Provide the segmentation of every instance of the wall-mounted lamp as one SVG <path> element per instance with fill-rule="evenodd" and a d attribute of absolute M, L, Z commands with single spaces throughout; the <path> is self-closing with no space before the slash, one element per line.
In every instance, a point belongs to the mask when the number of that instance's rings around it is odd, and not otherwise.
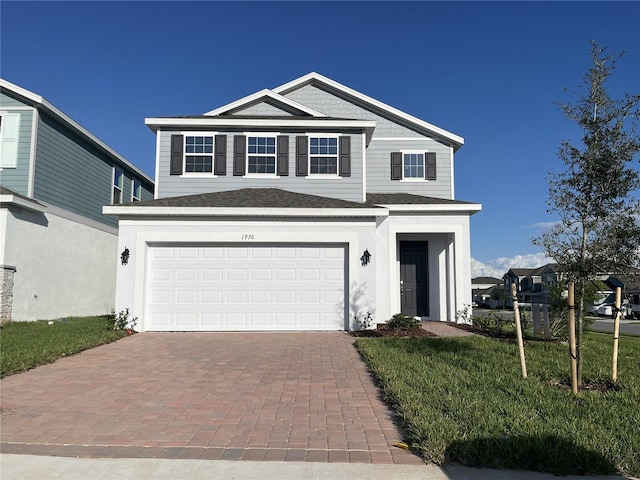
<path fill-rule="evenodd" d="M 125 248 L 121 254 L 120 257 L 122 266 L 123 265 L 127 265 L 129 260 L 129 257 L 130 253 L 128 248 L 126 246 Z"/>
<path fill-rule="evenodd" d="M 371 258 L 371 254 L 369 253 L 367 249 L 366 248 L 363 254 L 360 258 L 362 266 L 365 266 L 369 264 Z"/>

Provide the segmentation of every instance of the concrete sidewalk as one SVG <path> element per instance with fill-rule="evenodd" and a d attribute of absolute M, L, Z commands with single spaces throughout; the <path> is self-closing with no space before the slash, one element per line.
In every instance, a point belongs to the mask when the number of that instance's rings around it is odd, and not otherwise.
<path fill-rule="evenodd" d="M 556 475 L 524 471 L 481 469 L 453 466 L 441 467 L 426 465 L 369 464 L 308 462 L 234 461 L 226 461 L 151 459 L 99 459 L 0 454 L 0 475 L 3 480 L 45 480 L 54 479 L 77 480 L 113 480 L 117 479 L 144 480 L 262 480 L 269 478 L 280 480 L 371 480 L 375 479 L 396 480 L 554 480 Z M 563 480 L 617 480 L 625 477 L 605 476 L 565 476 Z"/>

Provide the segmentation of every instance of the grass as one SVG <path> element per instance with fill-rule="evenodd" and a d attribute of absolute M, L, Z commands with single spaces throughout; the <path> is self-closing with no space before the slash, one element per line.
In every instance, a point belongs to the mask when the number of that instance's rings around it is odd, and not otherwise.
<path fill-rule="evenodd" d="M 51 325 L 48 321 L 24 322 L 7 322 L 0 331 L 0 378 L 27 370 L 43 364 L 51 363 L 59 358 L 75 354 L 81 351 L 114 341 L 126 335 L 124 331 L 117 331 L 113 329 L 113 318 L 109 316 L 100 316 L 96 317 L 79 317 L 53 321 Z"/>
<path fill-rule="evenodd" d="M 478 336 L 451 338 L 358 338 L 357 346 L 370 369 L 376 376 L 388 402 L 393 406 L 407 435 L 407 443 L 427 460 L 437 464 L 452 462 L 478 467 L 522 469 L 560 474 L 607 474 L 640 475 L 640 383 L 640 338 L 621 336 L 620 343 L 617 385 L 609 383 L 612 351 L 612 336 L 588 332 L 584 342 L 584 376 L 586 380 L 620 388 L 604 392 L 582 391 L 574 396 L 569 390 L 556 384 L 569 379 L 569 358 L 567 345 L 538 342 L 526 342 L 528 378 L 522 379 L 516 343 Z"/>

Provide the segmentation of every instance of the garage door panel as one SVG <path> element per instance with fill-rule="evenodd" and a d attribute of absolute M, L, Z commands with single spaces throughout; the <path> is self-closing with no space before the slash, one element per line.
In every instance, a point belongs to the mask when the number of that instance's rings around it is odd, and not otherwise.
<path fill-rule="evenodd" d="M 223 280 L 223 270 L 220 268 L 213 269 L 209 268 L 204 268 L 202 271 L 202 282 L 219 282 Z"/>
<path fill-rule="evenodd" d="M 344 329 L 344 314 L 346 277 L 344 260 L 345 248 L 340 246 L 291 246 L 261 245 L 252 247 L 216 245 L 178 246 L 150 247 L 147 284 L 146 289 L 145 329 L 167 331 L 178 330 L 331 330 Z"/>

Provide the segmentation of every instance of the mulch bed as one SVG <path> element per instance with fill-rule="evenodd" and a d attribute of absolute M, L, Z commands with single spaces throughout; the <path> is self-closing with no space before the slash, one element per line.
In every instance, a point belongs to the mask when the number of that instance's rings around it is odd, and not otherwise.
<path fill-rule="evenodd" d="M 376 330 L 362 330 L 349 332 L 353 337 L 394 337 L 398 338 L 415 337 L 434 337 L 438 336 L 422 328 L 410 329 L 390 329 L 384 324 L 378 324 Z"/>

